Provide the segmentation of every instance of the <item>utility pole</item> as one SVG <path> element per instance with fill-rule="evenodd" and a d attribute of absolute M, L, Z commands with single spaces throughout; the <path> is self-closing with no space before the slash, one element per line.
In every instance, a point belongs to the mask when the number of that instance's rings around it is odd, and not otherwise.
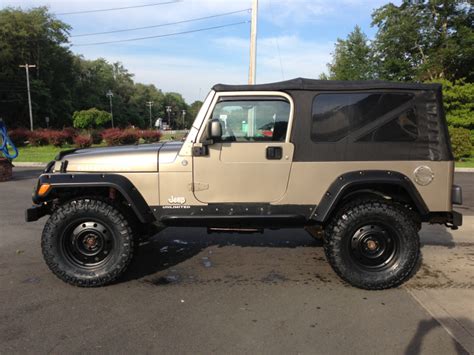
<path fill-rule="evenodd" d="M 32 65 L 26 64 L 24 65 L 19 65 L 20 68 L 25 68 L 27 84 L 27 89 L 29 108 L 30 126 L 30 130 L 33 131 L 33 123 L 32 106 L 30 89 L 29 74 L 29 68 L 35 68 L 36 66 L 37 65 Z"/>
<path fill-rule="evenodd" d="M 145 105 L 149 107 L 149 118 L 150 128 L 152 128 L 152 111 L 153 101 L 147 101 Z"/>
<path fill-rule="evenodd" d="M 249 70 L 248 85 L 252 85 L 256 83 L 256 66 L 257 44 L 257 31 L 258 9 L 258 0 L 252 0 L 251 21 L 250 47 L 250 57 Z"/>
<path fill-rule="evenodd" d="M 110 88 L 106 94 L 106 95 L 109 99 L 110 106 L 110 110 L 111 118 L 112 128 L 114 128 L 114 124 L 113 109 L 113 105 L 112 101 L 113 95 L 114 97 L 112 90 L 111 92 Z"/>
<path fill-rule="evenodd" d="M 182 110 L 183 127 L 183 131 L 185 128 L 186 130 L 185 123 L 186 110 Z"/>
<path fill-rule="evenodd" d="M 171 127 L 171 117 L 172 107 L 170 106 L 166 106 L 166 111 L 168 115 L 168 125 L 170 129 Z"/>

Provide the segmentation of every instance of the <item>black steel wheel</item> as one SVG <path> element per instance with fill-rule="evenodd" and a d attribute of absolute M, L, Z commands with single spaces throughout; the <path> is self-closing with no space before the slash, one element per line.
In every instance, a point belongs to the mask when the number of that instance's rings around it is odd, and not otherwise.
<path fill-rule="evenodd" d="M 368 201 L 360 200 L 351 203 L 342 208 L 332 219 L 326 228 L 324 245 L 326 256 L 332 267 L 340 277 L 354 286 L 366 289 L 383 289 L 398 286 L 410 276 L 416 265 L 419 257 L 419 239 L 417 226 L 411 215 L 404 207 L 389 201 L 380 200 Z"/>
<path fill-rule="evenodd" d="M 62 238 L 65 256 L 73 263 L 79 267 L 90 269 L 95 269 L 106 263 L 114 247 L 114 241 L 111 229 L 98 221 L 78 221 L 73 223 L 66 229 Z"/>
<path fill-rule="evenodd" d="M 398 234 L 389 226 L 378 223 L 371 224 L 366 224 L 358 228 L 357 228 L 350 241 L 350 255 L 359 266 L 368 270 L 374 270 L 388 268 L 393 261 L 397 259 L 397 255 L 399 251 L 399 241 Z"/>
<path fill-rule="evenodd" d="M 56 276 L 66 282 L 77 286 L 88 287 L 105 285 L 117 279 L 124 271 L 130 262 L 133 254 L 133 233 L 126 218 L 113 206 L 101 200 L 87 199 L 78 199 L 62 205 L 51 215 L 44 228 L 42 238 L 42 249 L 44 258 L 47 264 Z"/>

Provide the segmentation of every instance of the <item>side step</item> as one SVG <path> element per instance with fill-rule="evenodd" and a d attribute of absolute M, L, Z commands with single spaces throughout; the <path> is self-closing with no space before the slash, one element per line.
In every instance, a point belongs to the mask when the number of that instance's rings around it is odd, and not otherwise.
<path fill-rule="evenodd" d="M 214 227 L 208 227 L 207 230 L 208 234 L 217 233 L 239 233 L 244 234 L 259 233 L 263 234 L 264 230 L 260 228 L 234 228 Z"/>

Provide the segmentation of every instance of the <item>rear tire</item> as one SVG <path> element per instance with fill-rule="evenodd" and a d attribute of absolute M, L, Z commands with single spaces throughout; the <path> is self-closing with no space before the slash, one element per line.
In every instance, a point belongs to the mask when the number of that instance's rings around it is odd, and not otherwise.
<path fill-rule="evenodd" d="M 324 247 L 327 259 L 334 270 L 340 277 L 355 287 L 372 290 L 378 290 L 398 286 L 411 276 L 412 272 L 416 266 L 420 253 L 420 246 L 417 226 L 410 213 L 401 206 L 397 204 L 380 200 L 368 201 L 361 200 L 343 207 L 332 219 L 326 229 Z"/>
<path fill-rule="evenodd" d="M 83 287 L 92 287 L 106 285 L 117 279 L 125 270 L 129 264 L 133 255 L 134 238 L 132 230 L 126 218 L 113 206 L 101 200 L 83 198 L 71 201 L 61 206 L 51 215 L 44 228 L 42 236 L 42 252 L 47 265 L 58 278 L 72 285 Z"/>

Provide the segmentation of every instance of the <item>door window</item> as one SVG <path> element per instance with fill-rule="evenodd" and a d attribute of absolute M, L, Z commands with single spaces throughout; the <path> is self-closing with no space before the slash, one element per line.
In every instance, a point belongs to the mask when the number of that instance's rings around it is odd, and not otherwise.
<path fill-rule="evenodd" d="M 289 102 L 283 99 L 273 99 L 241 100 L 225 100 L 217 103 L 215 107 L 211 119 L 220 119 L 223 130 L 222 141 L 227 142 L 242 142 L 275 141 L 282 142 L 286 139 L 290 110 L 290 106 Z"/>

